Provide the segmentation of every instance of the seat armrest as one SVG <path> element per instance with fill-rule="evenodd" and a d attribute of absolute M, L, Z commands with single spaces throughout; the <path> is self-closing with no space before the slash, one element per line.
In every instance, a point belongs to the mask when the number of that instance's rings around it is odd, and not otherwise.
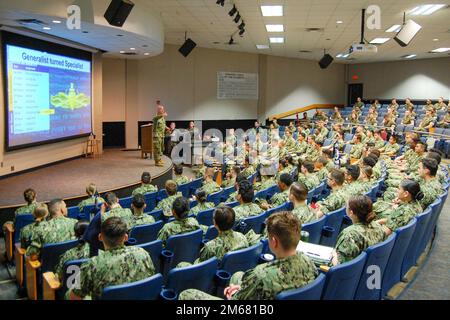
<path fill-rule="evenodd" d="M 13 249 L 14 229 L 13 225 L 8 223 L 9 224 L 5 224 L 4 233 L 5 231 L 5 247 L 7 260 L 10 261 L 13 259 Z"/>
<path fill-rule="evenodd" d="M 326 265 L 321 265 L 320 267 L 320 271 L 324 272 L 322 273 L 327 273 L 329 271 L 330 267 Z"/>
<path fill-rule="evenodd" d="M 21 247 L 20 243 L 16 243 L 15 246 L 15 254 L 14 252 L 16 271 L 16 277 L 17 283 L 20 289 L 23 285 L 24 273 L 24 266 L 25 266 L 24 262 L 24 258 L 26 250 L 22 248 Z"/>
<path fill-rule="evenodd" d="M 38 260 L 31 261 L 28 257 L 26 260 L 26 278 L 27 284 L 26 282 L 27 292 L 28 298 L 31 300 L 37 300 L 38 296 L 38 287 L 37 289 L 38 282 L 37 280 L 39 268 L 40 268 L 41 264 Z"/>
<path fill-rule="evenodd" d="M 45 272 L 43 275 L 43 299 L 46 300 L 55 300 L 56 298 L 56 290 L 58 290 L 61 286 L 61 284 L 57 276 L 52 272 Z"/>

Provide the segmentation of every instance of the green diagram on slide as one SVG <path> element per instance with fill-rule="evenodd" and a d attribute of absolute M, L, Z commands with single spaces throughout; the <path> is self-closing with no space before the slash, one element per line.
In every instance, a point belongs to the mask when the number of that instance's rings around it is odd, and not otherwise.
<path fill-rule="evenodd" d="M 70 88 L 68 94 L 64 92 L 60 92 L 57 94 L 51 97 L 50 102 L 52 106 L 71 110 L 78 109 L 88 106 L 90 103 L 90 97 L 82 93 L 77 93 L 74 87 L 74 83 L 70 83 Z"/>

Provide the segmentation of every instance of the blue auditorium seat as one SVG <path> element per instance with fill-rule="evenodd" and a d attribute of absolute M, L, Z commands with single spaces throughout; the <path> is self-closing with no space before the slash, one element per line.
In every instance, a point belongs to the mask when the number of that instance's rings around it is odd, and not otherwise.
<path fill-rule="evenodd" d="M 164 224 L 162 221 L 156 221 L 155 223 L 136 226 L 132 228 L 130 232 L 129 237 L 134 239 L 136 240 L 136 244 L 141 244 L 150 242 L 156 240 L 157 238 L 158 233 L 162 228 Z"/>
<path fill-rule="evenodd" d="M 396 240 L 396 233 L 393 233 L 384 241 L 375 245 L 371 246 L 365 250 L 367 254 L 366 262 L 363 270 L 355 296 L 355 300 L 381 300 L 381 284 L 384 273 Z M 376 275 L 380 277 L 374 281 L 370 281 L 373 276 L 375 271 Z M 377 266 L 380 273 L 371 269 L 370 271 L 371 266 Z M 375 287 L 368 287 L 368 284 L 371 284 Z"/>
<path fill-rule="evenodd" d="M 78 219 L 80 214 L 79 207 L 77 206 L 67 207 L 67 217 L 74 219 Z"/>
<path fill-rule="evenodd" d="M 118 285 L 111 286 L 104 288 L 102 295 L 100 299 L 103 300 L 158 300 L 162 288 L 163 282 L 163 278 L 161 274 L 157 274 L 153 276 L 139 281 L 130 283 Z"/>
<path fill-rule="evenodd" d="M 34 222 L 34 217 L 31 213 L 29 214 L 23 214 L 17 215 L 15 218 L 14 231 L 14 243 L 16 243 L 20 242 L 20 234 L 22 229 L 26 226 Z"/>
<path fill-rule="evenodd" d="M 307 231 L 309 234 L 309 238 L 308 242 L 310 243 L 319 244 L 321 238 L 322 232 L 323 227 L 324 227 L 327 216 L 322 216 L 321 218 L 315 221 L 308 223 L 302 225 L 301 230 L 303 231 Z"/>
<path fill-rule="evenodd" d="M 198 256 L 203 237 L 203 233 L 201 229 L 192 232 L 176 235 L 170 236 L 167 240 L 166 248 L 162 251 L 164 255 L 168 251 L 173 254 L 169 267 L 171 268 L 176 266 L 180 262 L 188 262 L 193 263 Z"/>
<path fill-rule="evenodd" d="M 326 279 L 322 297 L 323 300 L 353 300 L 360 280 L 367 257 L 367 252 L 362 252 L 358 257 L 348 262 L 331 267 L 326 274 Z"/>
<path fill-rule="evenodd" d="M 320 300 L 323 290 L 325 283 L 326 278 L 325 274 L 320 274 L 315 280 L 303 287 L 297 289 L 293 289 L 281 292 L 276 296 L 276 300 Z"/>
<path fill-rule="evenodd" d="M 49 244 L 44 245 L 41 250 L 40 254 L 41 268 L 42 273 L 50 271 L 53 271 L 58 262 L 60 256 L 70 249 L 75 247 L 79 244 L 79 240 L 70 240 L 64 242 Z"/>
<path fill-rule="evenodd" d="M 79 267 L 84 263 L 89 261 L 91 259 L 81 259 L 77 260 L 74 260 L 66 261 L 63 268 L 63 277 L 64 278 L 60 279 L 61 287 L 57 290 L 56 295 L 57 299 L 59 300 L 63 300 L 64 296 L 68 289 L 67 285 L 68 283 L 67 278 L 72 275 L 73 275 L 73 271 L 68 270 L 68 269 L 74 267 L 72 266 L 77 266 Z"/>
<path fill-rule="evenodd" d="M 119 199 L 119 204 L 120 204 L 122 208 L 131 208 L 131 205 L 133 200 L 133 196 L 129 196 L 131 197 L 127 197 Z"/>
<path fill-rule="evenodd" d="M 211 209 L 204 210 L 199 212 L 198 213 L 196 217 L 199 224 L 207 226 L 210 226 L 214 224 L 213 219 L 215 208 L 211 208 Z"/>
<path fill-rule="evenodd" d="M 216 226 L 209 226 L 209 227 L 204 236 L 204 240 L 202 241 L 209 241 L 214 239 L 218 236 L 218 232 L 217 228 L 214 227 Z"/>
<path fill-rule="evenodd" d="M 178 184 L 177 191 L 182 193 L 183 197 L 188 198 L 189 198 L 190 194 L 189 194 L 190 192 L 191 182 L 187 182 L 187 183 L 179 185 Z"/>
<path fill-rule="evenodd" d="M 163 244 L 161 240 L 156 240 L 154 241 L 137 245 L 136 246 L 141 248 L 147 251 L 149 254 L 152 260 L 154 266 L 157 273 L 160 272 L 162 265 L 162 258 L 161 253 L 163 249 Z"/>
<path fill-rule="evenodd" d="M 156 206 L 156 204 L 158 192 L 156 191 L 157 192 L 152 192 L 144 194 L 144 196 L 146 204 L 146 211 L 153 211 Z"/>
<path fill-rule="evenodd" d="M 385 297 L 389 290 L 397 283 L 401 281 L 401 269 L 403 260 L 405 255 L 408 248 L 409 243 L 412 238 L 416 225 L 416 221 L 415 217 L 410 223 L 403 227 L 399 228 L 395 231 L 396 235 L 396 240 L 386 267 L 382 281 L 381 292 L 380 298 Z"/>
<path fill-rule="evenodd" d="M 254 201 L 255 199 L 259 199 L 266 200 L 267 198 L 267 192 L 269 191 L 270 187 L 259 191 L 254 194 Z"/>
<path fill-rule="evenodd" d="M 203 182 L 203 178 L 201 177 L 196 179 L 192 181 L 191 182 L 190 191 L 190 195 L 194 195 L 197 189 L 201 188 Z"/>
<path fill-rule="evenodd" d="M 149 215 L 154 216 L 152 217 L 156 220 L 154 221 L 159 221 L 163 219 L 163 210 L 161 209 L 157 210 L 156 210 L 146 213 Z"/>
<path fill-rule="evenodd" d="M 207 202 L 212 202 L 217 206 L 221 201 L 221 197 L 223 192 L 221 189 L 220 191 L 213 193 L 209 194 L 207 197 Z"/>
<path fill-rule="evenodd" d="M 157 198 L 157 202 L 158 202 L 168 197 L 168 193 L 167 193 L 166 189 L 162 189 L 158 191 Z"/>
<path fill-rule="evenodd" d="M 231 194 L 236 191 L 236 188 L 234 186 L 230 186 L 230 187 L 225 188 L 222 190 L 221 199 L 222 202 L 226 201 Z"/>
<path fill-rule="evenodd" d="M 343 218 L 346 214 L 346 208 L 344 207 L 337 210 L 331 212 L 327 214 L 326 215 L 325 227 L 332 228 L 334 231 L 330 237 L 328 237 L 322 236 L 320 243 L 322 245 L 334 247 L 335 244 L 337 240 L 337 238 L 341 229 Z"/>
<path fill-rule="evenodd" d="M 433 232 L 435 228 L 440 212 L 442 201 L 441 197 L 440 197 L 434 201 L 429 207 L 427 210 L 430 209 L 431 211 L 431 216 L 428 222 L 420 242 L 417 248 L 417 252 L 413 255 L 416 262 L 432 238 Z"/>
<path fill-rule="evenodd" d="M 258 234 L 262 233 L 263 229 L 263 225 L 265 221 L 268 216 L 266 211 L 258 215 L 249 217 L 246 218 L 241 220 L 239 224 L 245 226 L 244 230 L 239 231 L 245 234 L 251 230 Z"/>
<path fill-rule="evenodd" d="M 258 263 L 263 247 L 263 243 L 259 243 L 255 245 L 247 248 L 246 248 L 230 252 L 224 255 L 220 263 L 220 269 L 227 271 L 231 275 L 238 271 L 246 271 L 255 267 Z"/>

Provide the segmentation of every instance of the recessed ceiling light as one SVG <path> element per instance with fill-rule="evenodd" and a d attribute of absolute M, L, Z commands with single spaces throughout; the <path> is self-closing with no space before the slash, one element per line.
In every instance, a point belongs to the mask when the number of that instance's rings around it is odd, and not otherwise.
<path fill-rule="evenodd" d="M 124 51 L 120 51 L 121 54 L 124 54 L 126 52 Z"/>
<path fill-rule="evenodd" d="M 276 6 L 261 6 L 262 15 L 266 17 L 275 16 L 283 16 L 283 6 L 278 5 Z"/>
<path fill-rule="evenodd" d="M 411 55 L 407 55 L 403 56 L 404 57 L 402 58 L 409 59 L 413 58 L 417 56 L 416 54 L 409 54 Z"/>
<path fill-rule="evenodd" d="M 336 58 L 342 58 L 343 56 L 343 54 L 340 54 L 336 55 Z"/>
<path fill-rule="evenodd" d="M 402 26 L 400 25 L 394 25 L 392 26 L 384 32 L 399 32 L 401 30 Z"/>
<path fill-rule="evenodd" d="M 445 52 L 450 51 L 450 48 L 437 48 L 439 49 L 435 49 L 430 52 L 434 53 L 441 53 Z"/>
<path fill-rule="evenodd" d="M 344 53 L 343 58 L 348 58 L 350 54 L 348 53 L 346 54 L 345 55 Z"/>
<path fill-rule="evenodd" d="M 43 30 L 51 30 L 51 28 L 49 27 L 43 27 Z"/>
<path fill-rule="evenodd" d="M 432 40 L 436 42 L 440 40 L 437 38 L 436 38 Z"/>
<path fill-rule="evenodd" d="M 347 53 L 347 54 L 341 53 L 337 55 L 336 58 L 346 58 L 350 55 Z"/>
<path fill-rule="evenodd" d="M 284 32 L 284 25 L 280 24 L 270 24 L 266 25 L 267 32 Z"/>
<path fill-rule="evenodd" d="M 85 33 L 86 34 L 90 32 L 86 31 L 82 31 L 82 33 Z"/>
<path fill-rule="evenodd" d="M 133 51 L 135 50 L 137 50 L 133 47 L 129 49 Z"/>
<path fill-rule="evenodd" d="M 284 43 L 284 37 L 271 37 L 269 38 L 270 42 L 270 43 L 279 44 Z"/>
<path fill-rule="evenodd" d="M 55 24 L 59 24 L 62 22 L 59 20 L 53 20 L 52 22 Z"/>
<path fill-rule="evenodd" d="M 146 56 L 150 55 L 150 53 L 144 53 L 145 57 Z"/>
<path fill-rule="evenodd" d="M 430 15 L 440 9 L 446 6 L 443 4 L 429 4 L 427 5 L 423 5 L 415 7 L 414 9 L 409 12 L 409 14 L 414 15 Z"/>
<path fill-rule="evenodd" d="M 369 42 L 372 44 L 383 44 L 391 39 L 389 38 L 376 38 L 371 41 Z"/>
<path fill-rule="evenodd" d="M 336 21 L 337 24 L 343 24 L 343 21 L 341 20 Z"/>
<path fill-rule="evenodd" d="M 261 44 L 263 45 L 256 45 L 257 49 L 261 50 L 270 49 L 270 46 L 265 44 Z"/>
<path fill-rule="evenodd" d="M 118 37 L 123 37 L 123 35 L 121 34 L 117 34 Z"/>

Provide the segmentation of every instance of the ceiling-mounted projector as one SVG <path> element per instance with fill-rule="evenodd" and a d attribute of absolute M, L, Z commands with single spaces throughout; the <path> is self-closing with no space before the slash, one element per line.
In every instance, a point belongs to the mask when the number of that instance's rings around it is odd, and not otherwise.
<path fill-rule="evenodd" d="M 351 46 L 349 50 L 350 57 L 354 58 L 371 56 L 377 54 L 377 46 L 372 44 L 364 44 L 356 43 Z"/>

